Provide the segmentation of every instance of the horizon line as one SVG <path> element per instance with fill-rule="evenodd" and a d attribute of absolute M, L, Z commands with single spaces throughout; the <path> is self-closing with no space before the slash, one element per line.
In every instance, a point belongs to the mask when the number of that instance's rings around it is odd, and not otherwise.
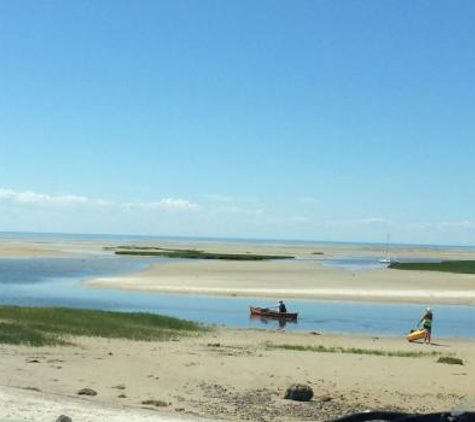
<path fill-rule="evenodd" d="M 25 235 L 42 236 L 56 236 L 60 237 L 71 236 L 96 237 L 135 238 L 162 239 L 200 241 L 218 241 L 222 242 L 227 241 L 243 242 L 247 241 L 254 242 L 270 242 L 275 243 L 279 242 L 302 243 L 319 243 L 349 245 L 375 245 L 382 246 L 386 245 L 386 241 L 336 240 L 295 239 L 287 238 L 268 238 L 250 237 L 228 236 L 204 236 L 182 235 L 133 234 L 121 233 L 89 233 L 67 232 L 52 232 L 20 231 L 6 231 L 0 230 L 0 236 L 10 235 L 19 236 Z M 475 245 L 465 244 L 444 244 L 414 243 L 403 242 L 399 243 L 394 243 L 390 244 L 390 248 L 397 247 L 414 246 L 426 248 L 428 247 L 471 248 L 475 248 Z"/>

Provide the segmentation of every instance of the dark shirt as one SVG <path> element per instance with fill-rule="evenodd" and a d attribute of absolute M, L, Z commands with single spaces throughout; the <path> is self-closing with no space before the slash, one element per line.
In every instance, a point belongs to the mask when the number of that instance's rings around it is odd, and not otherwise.
<path fill-rule="evenodd" d="M 284 303 L 280 303 L 282 304 L 279 304 L 279 312 L 284 313 L 288 312 L 287 311 L 286 307 Z"/>

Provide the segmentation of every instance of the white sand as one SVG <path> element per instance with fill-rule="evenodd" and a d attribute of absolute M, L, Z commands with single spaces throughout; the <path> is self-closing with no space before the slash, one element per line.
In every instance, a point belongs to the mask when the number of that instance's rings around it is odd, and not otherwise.
<path fill-rule="evenodd" d="M 44 393 L 12 387 L 0 387 L 0 421 L 5 422 L 22 422 L 26 421 L 43 422 L 55 422 L 60 415 L 69 416 L 73 421 L 90 422 L 139 422 L 206 422 L 206 420 L 198 417 L 182 417 L 175 415 L 159 414 L 155 411 L 138 409 L 116 405 L 112 406 L 89 400 L 70 397 L 59 394 Z"/>
<path fill-rule="evenodd" d="M 384 302 L 408 302 L 428 304 L 442 303 L 461 304 L 475 304 L 475 275 L 456 274 L 437 272 L 409 271 L 383 269 L 352 271 L 327 267 L 317 261 L 303 260 L 299 261 L 233 262 L 229 261 L 188 261 L 157 264 L 146 270 L 134 274 L 90 280 L 85 284 L 92 287 L 185 294 L 198 294 L 240 296 L 256 296 L 274 298 L 294 298 L 379 301 Z"/>

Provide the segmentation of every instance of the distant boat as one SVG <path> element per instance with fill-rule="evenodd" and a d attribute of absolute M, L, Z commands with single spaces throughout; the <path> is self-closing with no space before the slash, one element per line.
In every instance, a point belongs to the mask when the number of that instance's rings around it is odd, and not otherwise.
<path fill-rule="evenodd" d="M 392 262 L 391 258 L 389 256 L 389 234 L 387 234 L 386 240 L 385 253 L 385 257 L 378 260 L 380 261 L 377 262 L 384 264 L 391 264 Z"/>
<path fill-rule="evenodd" d="M 257 316 L 275 318 L 279 319 L 296 320 L 298 316 L 298 313 L 292 313 L 275 311 L 271 309 L 267 308 L 263 308 L 250 306 L 250 312 L 251 316 Z"/>

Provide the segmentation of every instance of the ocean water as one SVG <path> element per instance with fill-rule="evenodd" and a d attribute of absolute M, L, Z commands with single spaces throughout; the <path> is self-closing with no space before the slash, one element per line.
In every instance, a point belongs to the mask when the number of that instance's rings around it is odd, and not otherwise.
<path fill-rule="evenodd" d="M 58 240 L 65 240 L 99 242 L 109 241 L 120 242 L 163 241 L 182 241 L 203 242 L 244 243 L 266 245 L 283 245 L 306 246 L 337 246 L 378 247 L 384 250 L 386 246 L 386 242 L 340 241 L 310 240 L 286 239 L 268 239 L 246 238 L 210 237 L 172 236 L 144 235 L 116 234 L 93 234 L 59 233 L 15 232 L 4 232 L 0 231 L 0 238 L 11 239 L 33 239 L 37 242 L 47 244 L 57 243 Z M 426 249 L 457 250 L 475 251 L 475 245 L 457 245 L 390 243 L 390 250 L 408 247 Z"/>
<path fill-rule="evenodd" d="M 388 263 L 380 263 L 379 260 L 383 257 L 379 255 L 366 255 L 364 256 L 348 256 L 320 259 L 323 265 L 352 271 L 376 269 L 382 269 L 388 267 Z M 416 257 L 393 258 L 394 261 L 407 263 L 408 262 L 422 262 L 433 263 L 440 262 L 440 259 Z"/>
<path fill-rule="evenodd" d="M 299 312 L 298 322 L 281 325 L 274 320 L 249 317 L 249 305 L 266 307 L 275 306 L 277 299 L 218 297 L 161 294 L 86 288 L 80 281 L 98 277 L 135 272 L 153 263 L 169 262 L 167 258 L 140 258 L 95 256 L 86 258 L 45 258 L 23 259 L 0 259 L 0 304 L 39 306 L 59 306 L 133 312 L 152 312 L 206 323 L 243 328 L 284 328 L 288 330 L 296 330 L 395 335 L 403 335 L 415 327 L 424 309 L 422 305 L 404 304 L 389 304 L 337 301 L 286 300 L 289 312 Z M 475 337 L 475 306 L 438 305 L 432 307 L 435 315 L 433 333 L 434 337 Z"/>
<path fill-rule="evenodd" d="M 346 257 L 330 258 L 326 258 L 321 261 L 323 265 L 331 267 L 339 268 L 353 271 L 373 269 L 380 269 L 385 268 L 389 265 L 378 262 L 381 256 L 344 256 Z"/>

